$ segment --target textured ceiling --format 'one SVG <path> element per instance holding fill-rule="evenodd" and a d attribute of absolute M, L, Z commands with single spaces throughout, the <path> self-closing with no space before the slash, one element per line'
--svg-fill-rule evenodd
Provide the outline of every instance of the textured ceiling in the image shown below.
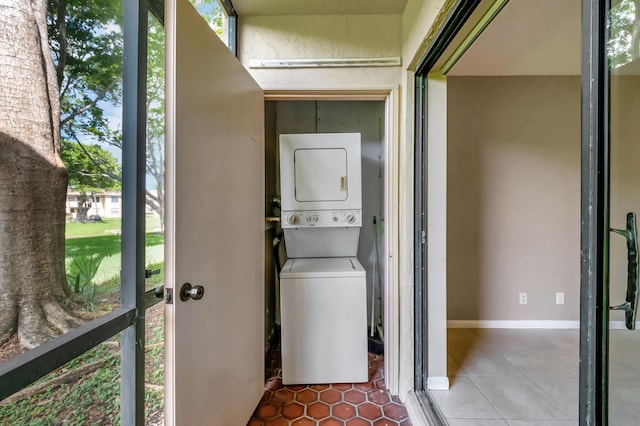
<path fill-rule="evenodd" d="M 231 0 L 239 16 L 280 15 L 348 15 L 371 14 L 398 14 L 402 13 L 405 7 L 407 0 Z"/>
<path fill-rule="evenodd" d="M 511 0 L 450 71 L 450 75 L 580 75 L 581 38 L 581 0 Z"/>

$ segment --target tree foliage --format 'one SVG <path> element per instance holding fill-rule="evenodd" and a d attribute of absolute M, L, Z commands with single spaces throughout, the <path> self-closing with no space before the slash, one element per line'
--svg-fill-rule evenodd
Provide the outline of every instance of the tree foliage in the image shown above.
<path fill-rule="evenodd" d="M 203 18 L 209 25 L 212 29 L 221 39 L 226 40 L 226 35 L 224 34 L 225 24 L 225 15 L 217 0 L 190 0 L 192 4 L 198 11 Z"/>
<path fill-rule="evenodd" d="M 639 14 L 640 10 L 640 0 L 623 0 L 611 8 L 609 15 L 609 27 L 608 54 L 610 66 L 612 69 L 620 67 L 637 59 L 640 57 L 640 18 Z"/>
<path fill-rule="evenodd" d="M 71 141 L 88 140 L 120 146 L 121 137 L 119 129 L 114 129 L 105 112 L 119 109 L 122 96 L 122 75 L 123 53 L 122 21 L 123 17 L 122 0 L 99 1 L 95 0 L 69 2 L 65 0 L 49 0 L 47 18 L 49 43 L 54 61 L 59 88 L 62 113 L 60 121 L 62 137 Z"/>

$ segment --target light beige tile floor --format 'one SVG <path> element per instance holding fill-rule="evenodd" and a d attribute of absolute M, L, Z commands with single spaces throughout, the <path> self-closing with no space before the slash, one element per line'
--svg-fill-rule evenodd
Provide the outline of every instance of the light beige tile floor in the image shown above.
<path fill-rule="evenodd" d="M 450 426 L 574 426 L 578 424 L 578 398 L 579 330 L 463 329 L 448 329 L 448 371 L 451 387 L 449 391 L 430 391 L 431 396 Z M 612 330 L 611 337 L 610 426 L 640 425 L 640 331 Z"/>

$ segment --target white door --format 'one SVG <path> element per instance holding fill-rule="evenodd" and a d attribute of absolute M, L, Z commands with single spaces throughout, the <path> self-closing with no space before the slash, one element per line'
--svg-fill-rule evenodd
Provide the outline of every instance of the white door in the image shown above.
<path fill-rule="evenodd" d="M 165 17 L 167 67 L 166 196 L 166 288 L 173 291 L 173 304 L 166 304 L 166 372 L 165 383 L 166 425 L 246 425 L 263 392 L 264 376 L 264 310 L 263 287 L 264 255 L 264 102 L 262 90 L 186 0 L 166 2 Z M 182 301 L 179 292 L 184 283 L 203 287 L 203 299 Z"/>
<path fill-rule="evenodd" d="M 344 201 L 348 198 L 347 173 L 347 150 L 339 148 L 333 149 L 299 149 L 294 152 L 295 182 L 295 192 L 296 200 L 304 202 L 329 201 Z"/>

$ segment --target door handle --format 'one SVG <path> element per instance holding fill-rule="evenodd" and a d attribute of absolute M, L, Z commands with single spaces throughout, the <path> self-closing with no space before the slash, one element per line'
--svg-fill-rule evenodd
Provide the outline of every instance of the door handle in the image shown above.
<path fill-rule="evenodd" d="M 637 233 L 636 214 L 630 211 L 625 218 L 627 218 L 626 229 L 623 230 L 611 228 L 611 231 L 625 237 L 627 244 L 628 267 L 626 300 L 622 304 L 610 307 L 611 310 L 621 310 L 625 312 L 625 324 L 628 330 L 635 330 L 639 291 L 638 286 L 638 254 Z"/>
<path fill-rule="evenodd" d="M 182 301 L 186 301 L 190 299 L 197 300 L 203 299 L 204 291 L 204 287 L 197 285 L 193 287 L 190 283 L 186 283 L 181 287 L 180 294 L 180 298 Z"/>
<path fill-rule="evenodd" d="M 156 287 L 153 289 L 155 297 L 160 299 L 164 298 L 164 285 L 160 285 Z"/>

